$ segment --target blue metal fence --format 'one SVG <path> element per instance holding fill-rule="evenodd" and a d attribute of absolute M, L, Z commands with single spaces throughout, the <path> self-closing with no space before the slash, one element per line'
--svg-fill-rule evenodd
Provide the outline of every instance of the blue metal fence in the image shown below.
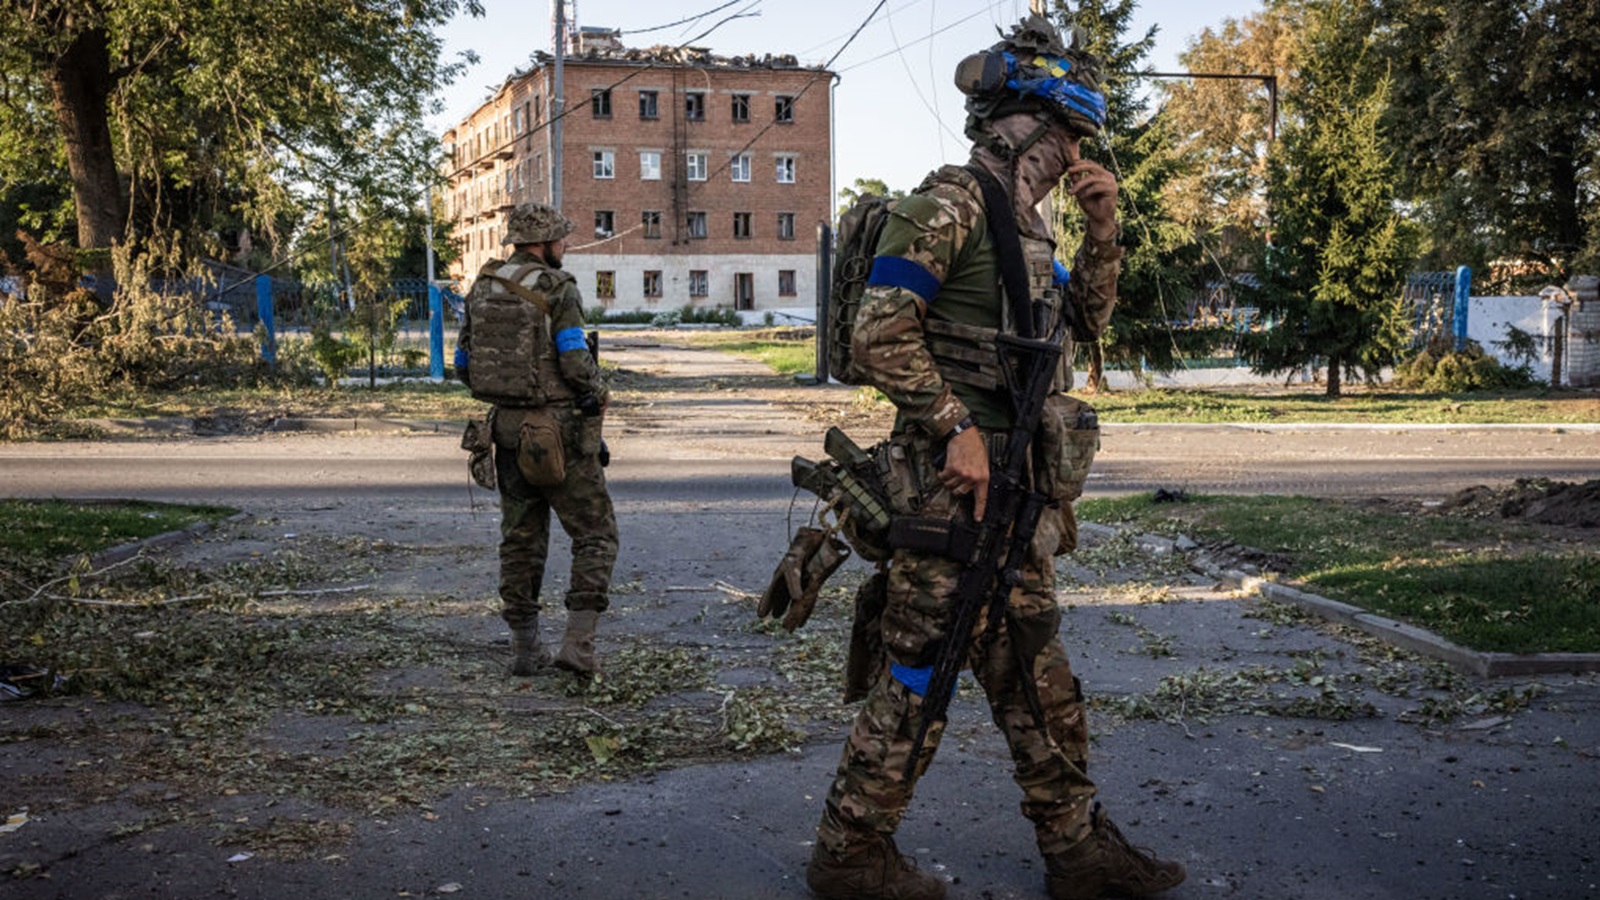
<path fill-rule="evenodd" d="M 1471 269 L 1465 265 L 1451 271 L 1414 273 L 1408 276 L 1402 295 L 1402 303 L 1409 310 L 1412 321 L 1411 347 L 1415 349 L 1429 346 L 1449 335 L 1454 349 L 1459 350 L 1465 341 L 1470 307 Z"/>

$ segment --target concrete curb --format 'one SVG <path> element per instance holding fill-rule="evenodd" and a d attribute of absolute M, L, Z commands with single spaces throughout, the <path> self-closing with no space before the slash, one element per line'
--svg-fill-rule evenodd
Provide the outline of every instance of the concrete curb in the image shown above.
<path fill-rule="evenodd" d="M 1275 601 L 1293 605 L 1333 622 L 1357 628 L 1368 634 L 1393 644 L 1442 661 L 1459 671 L 1486 678 L 1528 675 L 1600 672 L 1600 653 L 1554 653 L 1520 654 L 1477 651 L 1457 645 L 1422 628 L 1372 613 L 1364 609 L 1234 569 L 1222 569 L 1201 558 L 1190 559 L 1190 567 L 1199 573 Z M 1196 548 L 1193 542 L 1181 538 L 1176 540 L 1152 534 L 1134 535 L 1136 547 L 1158 556 L 1166 556 Z M 1079 529 L 1103 539 L 1120 535 L 1120 529 L 1084 522 Z"/>
<path fill-rule="evenodd" d="M 362 432 L 378 434 L 396 434 L 407 433 L 428 434 L 459 433 L 466 421 L 449 421 L 372 418 L 313 418 L 285 417 L 271 420 L 263 430 L 270 433 L 329 433 Z M 188 417 L 146 417 L 140 418 L 87 419 L 82 423 L 99 429 L 108 437 L 126 436 L 165 437 L 218 437 L 229 436 L 228 432 L 196 434 L 196 419 Z M 247 431 L 240 434 L 255 433 Z"/>
<path fill-rule="evenodd" d="M 98 569 L 125 561 L 142 552 L 192 540 L 217 528 L 219 524 L 232 524 L 245 520 L 250 514 L 246 512 L 239 512 L 216 523 L 207 521 L 195 523 L 185 528 L 167 532 L 113 547 L 89 557 L 90 569 Z"/>

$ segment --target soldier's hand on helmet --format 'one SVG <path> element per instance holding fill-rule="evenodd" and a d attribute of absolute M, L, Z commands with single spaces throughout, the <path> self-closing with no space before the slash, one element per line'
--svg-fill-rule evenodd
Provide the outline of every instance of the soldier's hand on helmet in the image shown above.
<path fill-rule="evenodd" d="M 1067 171 L 1068 187 L 1066 191 L 1075 198 L 1085 215 L 1090 235 L 1099 240 L 1110 240 L 1116 236 L 1116 208 L 1118 193 L 1118 186 L 1114 176 L 1098 163 L 1085 159 L 1078 159 L 1071 163 Z"/>
<path fill-rule="evenodd" d="M 986 508 L 990 468 L 986 446 L 977 428 L 967 428 L 949 440 L 945 449 L 946 462 L 939 476 L 942 484 L 958 496 L 970 493 L 974 495 L 974 520 L 982 521 Z"/>

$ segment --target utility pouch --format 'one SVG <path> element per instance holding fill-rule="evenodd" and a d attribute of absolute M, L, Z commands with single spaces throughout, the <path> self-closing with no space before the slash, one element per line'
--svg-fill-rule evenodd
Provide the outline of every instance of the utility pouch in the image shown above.
<path fill-rule="evenodd" d="M 887 572 L 878 571 L 858 588 L 855 598 L 855 608 L 847 659 L 843 703 L 853 703 L 865 698 L 882 670 L 886 661 L 886 653 L 882 633 L 882 616 L 887 604 Z"/>
<path fill-rule="evenodd" d="M 470 453 L 469 462 L 469 475 L 474 483 L 488 490 L 495 490 L 497 486 L 496 472 L 492 458 L 493 444 L 491 426 L 487 418 L 476 418 L 468 420 L 462 436 L 461 447 Z"/>
<path fill-rule="evenodd" d="M 1100 437 L 1097 415 L 1090 405 L 1070 395 L 1058 393 L 1047 397 L 1041 423 L 1038 448 L 1042 458 L 1050 462 L 1045 467 L 1045 475 L 1050 482 L 1045 493 L 1059 503 L 1061 534 L 1055 553 L 1059 555 L 1074 550 L 1077 544 L 1078 529 L 1071 503 L 1082 495 L 1091 465 L 1099 447 Z"/>
<path fill-rule="evenodd" d="M 550 409 L 537 409 L 524 412 L 517 445 L 517 466 L 524 479 L 534 487 L 552 487 L 563 483 L 566 473 L 565 458 L 560 427 Z"/>
<path fill-rule="evenodd" d="M 938 487 L 937 474 L 932 467 L 932 450 L 930 441 L 920 436 L 907 433 L 895 436 L 873 449 L 892 514 L 898 516 L 914 516 L 922 513 L 931 489 Z"/>

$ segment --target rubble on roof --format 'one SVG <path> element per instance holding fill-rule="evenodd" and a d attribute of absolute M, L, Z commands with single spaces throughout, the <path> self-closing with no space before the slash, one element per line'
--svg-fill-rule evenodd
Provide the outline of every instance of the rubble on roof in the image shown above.
<path fill-rule="evenodd" d="M 626 48 L 615 41 L 598 46 L 586 45 L 581 52 L 568 57 L 572 61 L 584 60 L 666 64 L 714 68 L 762 68 L 777 69 L 802 67 L 794 54 L 748 54 L 741 56 L 721 56 L 704 47 L 657 45 L 646 48 Z M 533 61 L 540 66 L 553 61 L 553 55 L 545 51 L 535 51 Z"/>

